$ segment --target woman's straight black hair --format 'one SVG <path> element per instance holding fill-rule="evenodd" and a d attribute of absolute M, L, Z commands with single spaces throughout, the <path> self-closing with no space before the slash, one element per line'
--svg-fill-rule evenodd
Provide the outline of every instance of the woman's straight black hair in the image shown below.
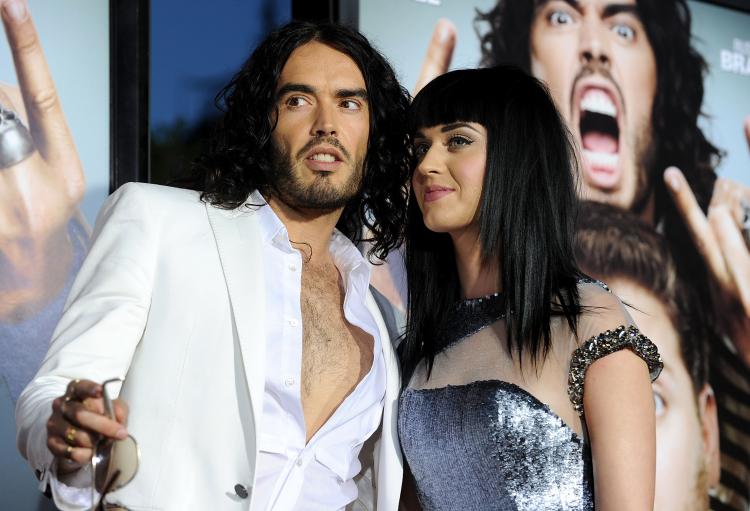
<path fill-rule="evenodd" d="M 487 129 L 486 169 L 478 214 L 479 232 L 483 264 L 498 262 L 501 269 L 498 285 L 505 295 L 508 350 L 520 362 L 528 354 L 534 364 L 545 358 L 551 346 L 551 322 L 554 316 L 564 316 L 574 333 L 581 310 L 577 285 L 582 275 L 574 260 L 574 241 L 577 198 L 576 194 L 577 160 L 571 137 L 546 88 L 541 82 L 515 66 L 499 66 L 492 68 L 453 71 L 436 78 L 421 90 L 410 107 L 410 131 L 457 122 L 477 122 Z M 430 370 L 436 354 L 436 344 L 450 311 L 462 297 L 452 242 L 449 234 L 427 230 L 412 190 L 407 210 L 406 265 L 409 285 L 407 329 L 401 351 L 405 385 L 419 360 L 426 358 Z"/>

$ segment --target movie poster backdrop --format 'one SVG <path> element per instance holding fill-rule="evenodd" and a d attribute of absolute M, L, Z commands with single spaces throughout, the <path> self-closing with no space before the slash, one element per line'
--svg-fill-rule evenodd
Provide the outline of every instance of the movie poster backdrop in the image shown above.
<path fill-rule="evenodd" d="M 34 152 L 21 160 L 5 163 L 0 170 L 0 186 L 3 199 L 0 208 L 0 446 L 0 502 L 3 508 L 34 511 L 50 505 L 40 498 L 33 476 L 15 448 L 14 402 L 42 359 L 71 282 L 83 257 L 95 216 L 109 189 L 109 3 L 101 0 L 79 0 L 74 4 L 57 0 L 29 0 L 29 5 L 70 132 L 69 140 L 42 141 L 26 114 L 22 90 L 6 39 L 0 37 L 0 104 L 2 108 L 0 129 L 20 130 L 16 118 L 31 129 L 29 135 Z M 708 62 L 702 117 L 698 121 L 708 138 L 724 152 L 716 171 L 718 175 L 750 187 L 750 153 L 743 124 L 750 113 L 750 13 L 700 1 L 691 1 L 693 45 Z M 455 26 L 457 40 L 450 68 L 476 67 L 481 59 L 477 30 L 487 30 L 474 22 L 478 11 L 485 12 L 495 7 L 495 0 L 371 0 L 359 2 L 359 28 L 389 57 L 406 88 L 414 91 L 437 20 L 447 17 Z M 722 439 L 722 485 L 712 489 L 713 509 L 748 509 L 747 450 L 727 450 L 725 444 L 750 445 L 747 414 L 750 386 L 747 368 L 731 339 L 726 339 L 739 362 L 728 368 L 743 395 L 734 401 L 738 413 L 726 415 Z M 50 143 L 57 143 L 57 151 L 47 150 Z"/>
<path fill-rule="evenodd" d="M 15 403 L 23 388 L 34 375 L 47 349 L 52 332 L 59 318 L 72 281 L 87 250 L 90 233 L 100 206 L 108 194 L 110 185 L 109 16 L 108 2 L 101 0 L 79 0 L 73 3 L 54 0 L 29 0 L 28 5 L 47 62 L 30 53 L 22 66 L 15 66 L 6 33 L 0 40 L 0 198 L 0 350 L 0 508 L 25 511 L 55 508 L 39 491 L 33 474 L 19 454 L 15 444 Z M 33 90 L 49 90 L 45 76 L 52 76 L 68 129 L 61 129 L 56 114 L 28 115 Z M 17 71 L 24 67 L 28 80 L 22 80 Z"/>
<path fill-rule="evenodd" d="M 735 243 L 731 249 L 719 248 L 718 236 L 727 231 L 715 230 L 708 244 L 722 264 L 706 268 L 709 278 L 723 277 L 732 306 L 718 306 L 717 319 L 734 325 L 731 330 L 718 327 L 718 341 L 712 344 L 710 383 L 717 400 L 699 393 L 699 389 L 681 390 L 695 394 L 696 412 L 676 427 L 688 428 L 686 421 L 699 420 L 696 429 L 705 433 L 693 440 L 702 443 L 700 460 L 678 466 L 680 457 L 671 455 L 667 419 L 674 404 L 663 397 L 658 385 L 666 385 L 670 378 L 666 372 L 662 382 L 654 386 L 657 405 L 657 439 L 665 439 L 657 448 L 657 510 L 706 509 L 709 501 L 712 509 L 750 510 L 750 368 L 750 254 L 747 248 L 750 238 L 750 55 L 750 2 L 744 10 L 725 7 L 714 2 L 690 1 L 686 4 L 692 19 L 690 42 L 707 63 L 702 108 L 697 124 L 709 141 L 721 151 L 720 164 L 710 163 L 719 177 L 732 181 L 713 196 L 730 201 L 734 223 L 728 227 Z M 601 0 L 530 2 L 506 0 L 516 5 L 515 11 L 533 10 L 533 5 L 542 6 L 528 16 L 534 21 L 543 16 L 546 37 L 559 37 L 552 29 L 574 31 L 580 39 L 561 38 L 546 46 L 576 45 L 576 51 L 582 52 L 581 44 L 596 45 L 585 49 L 596 54 L 605 53 L 605 67 L 617 68 L 610 79 L 616 92 L 601 94 L 582 93 L 580 105 L 561 105 L 562 115 L 579 107 L 599 114 L 600 132 L 593 133 L 583 126 L 571 126 L 584 158 L 583 180 L 591 179 L 594 188 L 605 185 L 591 168 L 599 163 L 616 167 L 620 157 L 615 123 L 621 123 L 623 108 L 631 115 L 653 102 L 655 94 L 646 90 L 628 90 L 634 77 L 648 83 L 648 55 L 630 61 L 631 68 L 624 69 L 623 48 L 644 36 L 643 24 L 660 29 L 666 20 L 644 19 L 634 24 L 626 6 L 650 2 L 612 2 Z M 392 62 L 402 83 L 413 93 L 447 67 L 454 69 L 482 66 L 480 38 L 494 28 L 481 16 L 495 8 L 499 0 L 383 0 L 359 2 L 357 26 Z M 545 62 L 531 72 L 544 73 L 555 101 L 568 102 L 577 69 L 561 69 Z M 721 433 L 721 482 L 711 475 L 711 440 L 710 416 L 716 416 L 711 406 L 717 407 Z M 405 283 L 396 258 L 389 258 L 397 302 L 405 303 Z M 589 11 L 592 5 L 599 9 L 608 4 L 626 7 L 622 13 L 602 17 Z M 528 45 L 523 27 L 517 24 L 501 27 L 512 32 L 509 38 Z M 688 240 L 677 251 L 696 251 L 695 246 Z M 677 47 L 674 34 L 663 43 L 665 48 Z M 577 68 L 581 54 L 564 61 Z M 593 198 L 617 203 L 603 192 Z M 744 221 L 747 241 L 743 244 L 741 226 Z M 677 366 L 681 360 L 666 360 L 667 365 Z M 652 129 L 664 129 L 651 119 Z M 452 56 L 446 56 L 446 48 L 452 48 Z M 567 88 L 563 95 L 556 87 Z M 700 288 L 704 298 L 709 291 Z"/>

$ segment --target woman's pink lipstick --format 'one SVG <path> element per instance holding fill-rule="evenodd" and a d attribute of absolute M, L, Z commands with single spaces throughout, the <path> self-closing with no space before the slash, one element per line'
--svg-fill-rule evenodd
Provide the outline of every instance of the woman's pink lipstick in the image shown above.
<path fill-rule="evenodd" d="M 454 189 L 446 187 L 440 186 L 428 186 L 425 191 L 424 198 L 425 202 L 432 202 L 440 199 L 448 195 L 454 191 Z"/>

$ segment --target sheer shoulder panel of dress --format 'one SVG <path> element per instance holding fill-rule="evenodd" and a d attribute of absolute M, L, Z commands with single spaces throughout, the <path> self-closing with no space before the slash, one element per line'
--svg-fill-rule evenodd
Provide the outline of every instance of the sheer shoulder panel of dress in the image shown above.
<path fill-rule="evenodd" d="M 593 338 L 608 331 L 614 331 L 620 327 L 627 329 L 635 325 L 624 304 L 602 282 L 585 280 L 579 283 L 580 302 L 584 310 L 579 318 L 576 338 L 563 318 L 554 318 L 551 327 L 552 348 L 546 359 L 535 373 L 522 374 L 515 354 L 509 355 L 502 295 L 495 295 L 479 299 L 466 300 L 457 304 L 440 339 L 433 340 L 439 347 L 429 379 L 427 377 L 427 364 L 424 360 L 417 366 L 407 387 L 415 389 L 426 389 L 462 385 L 485 380 L 499 380 L 508 381 L 528 390 L 540 387 L 531 381 L 539 377 L 546 382 L 555 375 L 563 383 L 561 390 L 565 391 L 572 358 L 577 349 Z"/>
<path fill-rule="evenodd" d="M 622 302 L 600 282 L 592 281 L 580 286 L 581 302 L 587 308 L 580 318 L 578 333 L 578 338 L 581 342 L 571 355 L 568 379 L 568 394 L 577 413 L 583 414 L 584 376 L 590 364 L 602 357 L 623 349 L 629 349 L 642 358 L 647 365 L 652 381 L 658 377 L 663 365 L 656 346 L 647 338 L 641 334 Z"/>

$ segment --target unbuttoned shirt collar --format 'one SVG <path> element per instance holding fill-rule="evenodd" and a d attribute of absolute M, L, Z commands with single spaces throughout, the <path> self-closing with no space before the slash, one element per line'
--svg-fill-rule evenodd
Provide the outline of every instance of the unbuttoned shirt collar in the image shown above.
<path fill-rule="evenodd" d="M 291 244 L 285 226 L 259 193 L 254 192 L 247 201 L 257 217 L 261 232 L 266 273 L 273 276 L 272 285 L 265 285 L 267 322 L 265 330 L 266 346 L 266 368 L 263 410 L 256 432 L 259 450 L 255 474 L 252 511 L 285 511 L 315 509 L 342 509 L 356 500 L 358 491 L 353 479 L 362 469 L 358 457 L 363 444 L 379 427 L 382 415 L 386 384 L 386 372 L 380 335 L 376 320 L 367 306 L 370 266 L 349 239 L 334 229 L 329 245 L 330 254 L 342 278 L 344 291 L 343 313 L 348 322 L 371 335 L 373 339 L 373 363 L 369 371 L 312 438 L 306 443 L 305 421 L 301 401 L 302 325 L 301 292 L 302 256 Z"/>
<path fill-rule="evenodd" d="M 329 243 L 329 250 L 344 280 L 344 288 L 348 287 L 350 278 L 352 284 L 358 293 L 364 293 L 368 290 L 371 273 L 371 267 L 363 256 L 350 240 L 335 228 Z M 258 216 L 261 229 L 261 235 L 264 242 L 272 244 L 278 248 L 290 253 L 297 250 L 291 244 L 286 227 L 269 205 L 260 192 L 256 190 L 250 194 L 244 206 L 255 212 Z"/>

